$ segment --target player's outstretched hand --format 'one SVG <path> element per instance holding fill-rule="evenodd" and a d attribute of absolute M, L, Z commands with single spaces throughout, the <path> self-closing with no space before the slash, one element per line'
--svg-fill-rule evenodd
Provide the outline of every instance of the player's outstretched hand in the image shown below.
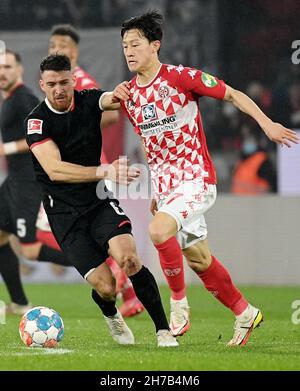
<path fill-rule="evenodd" d="M 127 81 L 123 81 L 123 82 L 117 85 L 113 91 L 113 102 L 116 103 L 122 100 L 125 101 L 126 101 L 129 99 L 130 95 L 130 83 Z"/>
<path fill-rule="evenodd" d="M 264 131 L 269 139 L 281 145 L 281 146 L 285 145 L 290 148 L 291 146 L 291 142 L 297 144 L 298 144 L 299 140 L 299 139 L 296 132 L 285 127 L 279 123 L 277 123 L 271 122 L 269 125 L 264 128 Z"/>
<path fill-rule="evenodd" d="M 123 185 L 128 185 L 135 180 L 139 178 L 140 174 L 140 170 L 133 166 L 129 166 L 129 159 L 123 157 L 116 160 L 111 164 L 103 165 L 100 166 L 103 171 L 104 169 L 104 178 Z"/>
<path fill-rule="evenodd" d="M 155 215 L 157 211 L 157 203 L 155 199 L 152 199 L 151 203 L 150 210 L 153 216 L 154 215 Z"/>

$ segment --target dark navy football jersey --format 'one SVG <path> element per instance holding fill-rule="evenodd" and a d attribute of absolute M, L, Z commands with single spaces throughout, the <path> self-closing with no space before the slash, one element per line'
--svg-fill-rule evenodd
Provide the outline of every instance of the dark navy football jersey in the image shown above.
<path fill-rule="evenodd" d="M 99 100 L 103 92 L 102 90 L 84 90 L 80 92 L 74 90 L 74 100 L 72 109 L 67 112 L 59 112 L 53 109 L 47 100 L 44 101 L 33 110 L 25 120 L 25 124 L 27 136 L 27 142 L 31 149 L 35 146 L 51 139 L 57 145 L 60 151 L 62 161 L 85 166 L 99 166 L 101 153 L 102 141 L 101 130 L 99 127 L 102 111 L 99 106 Z M 96 193 L 97 182 L 73 184 L 73 183 L 54 182 L 50 180 L 47 174 L 32 153 L 34 168 L 38 180 L 42 186 L 44 197 L 54 200 L 54 209 L 63 204 L 73 207 L 88 207 L 100 201 Z"/>
<path fill-rule="evenodd" d="M 9 94 L 3 102 L 0 115 L 0 122 L 1 134 L 3 143 L 18 141 L 26 137 L 23 126 L 24 120 L 30 111 L 39 104 L 39 100 L 32 92 L 29 88 L 22 84 L 21 84 Z M 29 152 L 22 153 L 17 153 L 5 156 L 8 164 L 8 174 L 10 178 L 17 180 L 34 179 L 34 174 L 31 157 Z"/>

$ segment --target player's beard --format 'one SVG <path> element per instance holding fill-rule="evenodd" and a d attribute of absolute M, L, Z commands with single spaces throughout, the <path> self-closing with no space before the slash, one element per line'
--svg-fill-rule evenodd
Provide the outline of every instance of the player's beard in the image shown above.
<path fill-rule="evenodd" d="M 4 91 L 5 92 L 9 92 L 13 87 L 16 83 L 16 80 L 10 82 L 6 79 L 2 79 L 4 80 L 0 80 L 0 90 Z M 5 83 L 5 82 L 7 82 L 6 86 Z"/>
<path fill-rule="evenodd" d="M 54 99 L 53 106 L 53 108 L 59 111 L 63 112 L 68 110 L 70 106 L 72 101 L 72 97 L 66 97 L 60 100 Z"/>

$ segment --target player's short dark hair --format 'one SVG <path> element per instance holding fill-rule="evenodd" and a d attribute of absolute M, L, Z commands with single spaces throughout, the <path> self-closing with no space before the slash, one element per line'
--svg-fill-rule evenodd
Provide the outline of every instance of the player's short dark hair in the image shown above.
<path fill-rule="evenodd" d="M 8 48 L 6 48 L 5 53 L 12 54 L 15 58 L 16 62 L 20 64 L 22 63 L 22 60 L 20 54 Z"/>
<path fill-rule="evenodd" d="M 70 71 L 71 69 L 71 65 L 70 60 L 67 56 L 58 54 L 51 54 L 53 55 L 49 55 L 43 59 L 40 65 L 40 72 L 42 73 L 47 70 L 50 70 L 58 72 L 63 71 Z"/>
<path fill-rule="evenodd" d="M 53 26 L 51 32 L 51 36 L 55 35 L 59 35 L 68 36 L 78 45 L 80 40 L 80 36 L 78 32 L 72 25 L 68 24 L 58 24 Z"/>
<path fill-rule="evenodd" d="M 124 35 L 128 30 L 134 29 L 138 29 L 148 40 L 150 42 L 157 40 L 162 41 L 163 32 L 162 27 L 164 21 L 163 17 L 158 11 L 154 10 L 143 14 L 140 16 L 133 17 L 127 20 L 122 23 L 121 34 L 122 39 Z"/>

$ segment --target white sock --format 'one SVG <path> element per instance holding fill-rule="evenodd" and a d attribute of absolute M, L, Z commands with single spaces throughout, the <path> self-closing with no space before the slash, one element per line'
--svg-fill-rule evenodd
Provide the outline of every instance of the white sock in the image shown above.
<path fill-rule="evenodd" d="M 247 307 L 240 315 L 236 316 L 236 319 L 242 323 L 246 323 L 250 321 L 253 316 L 254 308 L 250 303 Z"/>
<path fill-rule="evenodd" d="M 187 306 L 188 304 L 187 298 L 185 295 L 185 297 L 179 300 L 176 300 L 171 297 L 170 302 L 176 304 L 174 303 L 178 303 L 183 304 Z"/>

